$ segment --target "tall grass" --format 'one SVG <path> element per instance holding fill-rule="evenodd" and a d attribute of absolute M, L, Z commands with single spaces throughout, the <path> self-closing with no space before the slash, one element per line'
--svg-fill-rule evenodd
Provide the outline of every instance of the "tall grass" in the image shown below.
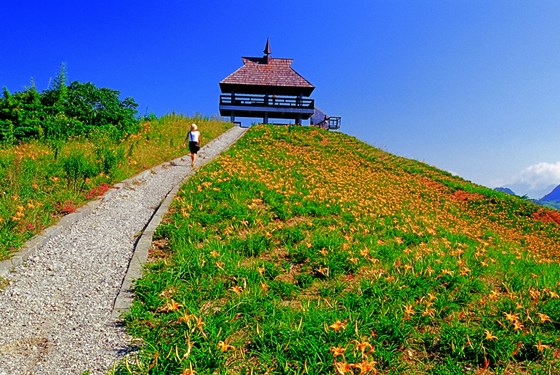
<path fill-rule="evenodd" d="M 127 178 L 143 170 L 188 153 L 181 146 L 191 123 L 196 122 L 201 130 L 203 144 L 222 133 L 232 124 L 199 116 L 191 118 L 173 114 L 141 123 L 141 131 L 117 142 L 113 141 L 110 136 L 102 132 L 94 133 L 90 138 L 79 138 L 56 144 L 48 144 L 34 141 L 0 149 L 0 185 L 2 193 L 0 197 L 0 259 L 7 258 L 21 247 L 25 241 L 55 222 L 62 216 L 75 210 L 88 201 L 102 194 L 114 183 Z"/>
<path fill-rule="evenodd" d="M 144 341 L 140 353 L 116 366 L 115 374 L 499 374 L 553 374 L 560 366 L 560 285 L 560 229 L 557 223 L 539 220 L 539 208 L 529 202 L 498 194 L 418 162 L 392 156 L 344 135 L 305 127 L 254 127 L 234 147 L 187 182 L 178 195 L 165 223 L 160 226 L 150 262 L 136 288 L 136 299 L 126 320 L 129 332 Z"/>

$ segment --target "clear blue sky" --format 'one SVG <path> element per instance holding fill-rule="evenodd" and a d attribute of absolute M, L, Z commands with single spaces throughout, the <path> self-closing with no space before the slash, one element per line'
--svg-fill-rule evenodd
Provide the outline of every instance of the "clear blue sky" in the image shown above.
<path fill-rule="evenodd" d="M 31 0 L 26 2 L 2 1 L 0 84 L 13 92 L 23 90 L 33 77 L 39 90 L 45 89 L 64 61 L 70 81 L 92 82 L 97 86 L 115 89 L 137 101 L 140 112 L 161 115 L 174 111 L 188 115 L 199 113 L 210 116 L 218 113 L 219 81 L 241 66 L 241 56 L 261 56 L 266 38 L 270 38 L 273 57 L 294 58 L 293 68 L 317 87 L 312 96 L 320 108 L 329 114 L 342 116 L 342 131 L 390 152 L 423 161 L 489 187 L 508 185 L 519 193 L 539 198 L 560 182 L 560 1 L 470 0 L 424 1 L 370 0 L 196 1 L 45 1 Z"/>

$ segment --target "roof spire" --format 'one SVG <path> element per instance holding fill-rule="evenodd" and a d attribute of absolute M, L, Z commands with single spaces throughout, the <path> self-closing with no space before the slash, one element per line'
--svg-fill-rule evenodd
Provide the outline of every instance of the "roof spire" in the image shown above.
<path fill-rule="evenodd" d="M 263 51 L 266 56 L 270 55 L 271 53 L 270 43 L 269 42 L 269 38 L 267 37 L 266 45 L 264 51 Z"/>

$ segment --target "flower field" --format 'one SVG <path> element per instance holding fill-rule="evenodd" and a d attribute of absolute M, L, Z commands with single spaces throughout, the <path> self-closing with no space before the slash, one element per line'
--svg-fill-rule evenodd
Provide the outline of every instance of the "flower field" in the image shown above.
<path fill-rule="evenodd" d="M 255 126 L 231 149 L 184 184 L 154 240 L 145 275 L 137 284 L 135 303 L 126 319 L 129 332 L 142 340 L 140 353 L 117 365 L 113 374 L 547 374 L 560 374 L 560 228 L 557 211 L 548 211 L 530 202 L 480 187 L 424 164 L 385 153 L 348 136 L 307 127 L 281 127 Z"/>
<path fill-rule="evenodd" d="M 102 132 L 96 133 L 89 137 L 81 137 L 67 141 L 49 142 L 32 141 L 0 149 L 0 260 L 8 258 L 15 252 L 20 249 L 25 242 L 43 229 L 53 224 L 61 217 L 76 210 L 88 201 L 105 193 L 113 184 L 151 167 L 188 153 L 181 145 L 192 122 L 197 122 L 201 127 L 203 144 L 223 132 L 232 125 L 213 119 L 205 119 L 201 117 L 190 118 L 174 115 L 169 115 L 161 118 L 142 122 L 140 131 L 122 140 L 113 140 L 109 135 Z"/>

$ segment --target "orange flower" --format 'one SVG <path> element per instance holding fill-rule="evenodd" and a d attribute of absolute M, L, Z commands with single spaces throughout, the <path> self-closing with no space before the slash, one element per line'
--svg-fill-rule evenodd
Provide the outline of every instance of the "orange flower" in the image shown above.
<path fill-rule="evenodd" d="M 490 340 L 490 341 L 498 339 L 498 337 L 494 335 L 493 335 L 492 331 L 486 330 L 485 331 L 485 338 L 486 340 Z"/>
<path fill-rule="evenodd" d="M 360 374 L 375 374 L 378 372 L 377 371 L 374 366 L 377 362 L 372 360 L 370 361 L 364 361 L 354 364 L 353 367 L 360 370 Z"/>
<path fill-rule="evenodd" d="M 549 345 L 542 344 L 539 340 L 539 343 L 536 345 L 533 346 L 540 352 L 542 352 L 546 349 L 550 349 L 551 346 Z"/>
<path fill-rule="evenodd" d="M 179 310 L 182 306 L 181 304 L 172 299 L 173 300 L 167 301 L 165 305 L 160 308 L 159 310 L 163 312 L 170 312 Z"/>
<path fill-rule="evenodd" d="M 504 313 L 504 315 L 508 321 L 513 322 L 518 321 L 519 319 L 519 314 L 517 313 L 513 314 L 509 313 Z"/>
<path fill-rule="evenodd" d="M 240 286 L 236 285 L 229 289 L 231 290 L 235 293 L 239 295 L 243 290 L 244 289 Z"/>
<path fill-rule="evenodd" d="M 537 313 L 537 314 L 539 318 L 541 323 L 544 323 L 548 321 L 551 322 L 551 318 L 547 315 L 542 313 Z"/>
<path fill-rule="evenodd" d="M 335 321 L 334 323 L 329 326 L 329 328 L 331 328 L 336 332 L 340 332 L 338 331 L 346 329 L 347 319 L 342 322 L 339 320 Z"/>
<path fill-rule="evenodd" d="M 407 304 L 406 306 L 405 304 L 405 309 L 404 311 L 406 316 L 410 317 L 410 316 L 415 314 L 414 306 L 411 304 Z"/>
<path fill-rule="evenodd" d="M 356 345 L 356 348 L 361 352 L 362 356 L 370 354 L 373 350 L 373 347 L 369 342 L 365 340 L 361 341 L 361 342 L 357 340 L 353 340 L 353 341 Z M 368 350 L 367 352 L 366 354 L 366 350 Z"/>
<path fill-rule="evenodd" d="M 344 375 L 348 373 L 353 374 L 353 369 L 352 371 L 353 365 L 351 364 L 349 364 L 345 362 L 335 362 L 335 367 L 337 374 L 342 375 Z"/>
<path fill-rule="evenodd" d="M 330 272 L 328 267 L 321 267 L 316 270 L 323 275 L 323 276 L 328 277 Z"/>
<path fill-rule="evenodd" d="M 523 324 L 519 321 L 515 321 L 514 323 L 513 321 L 514 329 L 515 331 L 522 330 L 524 328 Z"/>
<path fill-rule="evenodd" d="M 234 346 L 231 345 L 226 342 L 222 341 L 219 341 L 219 343 L 217 345 L 221 352 L 225 352 L 231 349 L 234 349 Z"/>
<path fill-rule="evenodd" d="M 330 350 L 335 358 L 339 356 L 343 356 L 346 349 L 347 348 L 341 347 L 331 347 Z"/>

